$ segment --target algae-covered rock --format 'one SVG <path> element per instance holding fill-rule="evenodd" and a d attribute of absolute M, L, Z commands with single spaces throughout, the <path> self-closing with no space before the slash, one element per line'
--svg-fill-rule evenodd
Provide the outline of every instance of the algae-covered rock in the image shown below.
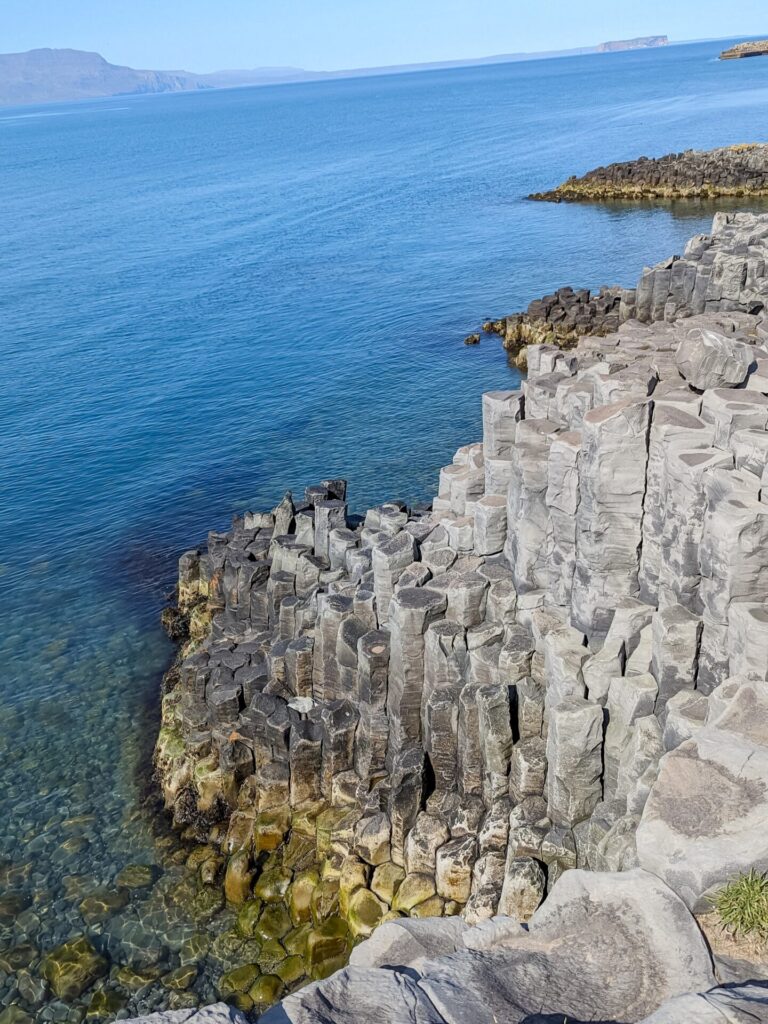
<path fill-rule="evenodd" d="M 288 986 L 294 984 L 304 976 L 305 972 L 304 960 L 301 956 L 296 955 L 287 957 L 276 967 L 275 972 L 280 979 Z"/>
<path fill-rule="evenodd" d="M 394 910 L 409 912 L 413 908 L 436 894 L 435 880 L 432 876 L 421 873 L 412 873 L 407 875 L 401 884 L 394 898 L 392 906 Z"/>
<path fill-rule="evenodd" d="M 61 999 L 70 1000 L 76 999 L 97 980 L 106 974 L 108 968 L 107 961 L 99 955 L 85 936 L 79 936 L 64 943 L 52 950 L 42 962 L 41 972 L 55 994 Z"/>
<path fill-rule="evenodd" d="M 112 916 L 125 906 L 128 901 L 128 893 L 123 890 L 115 890 L 101 889 L 86 897 L 79 905 L 80 912 L 87 925 L 94 925 Z"/>
<path fill-rule="evenodd" d="M 16 918 L 30 905 L 31 901 L 29 897 L 22 893 L 12 892 L 8 892 L 0 896 L 0 924 L 9 926 L 14 924 Z"/>
<path fill-rule="evenodd" d="M 263 904 L 260 899 L 253 899 L 244 903 L 238 912 L 236 926 L 237 932 L 245 938 L 252 938 L 257 934 L 256 930 L 257 924 L 262 912 Z"/>
<path fill-rule="evenodd" d="M 372 892 L 366 889 L 358 889 L 350 897 L 346 916 L 351 934 L 355 938 L 369 936 L 388 911 L 388 905 L 381 900 Z"/>
<path fill-rule="evenodd" d="M 205 861 L 218 856 L 216 849 L 212 845 L 197 846 L 189 855 L 186 860 L 186 866 L 193 871 L 199 871 L 200 867 Z"/>
<path fill-rule="evenodd" d="M 191 910 L 194 917 L 200 920 L 204 920 L 212 917 L 221 910 L 224 904 L 224 896 L 221 890 L 213 887 L 205 886 L 200 889 L 195 895 L 191 903 Z"/>
<path fill-rule="evenodd" d="M 376 866 L 370 884 L 371 891 L 388 904 L 392 904 L 396 893 L 406 875 L 404 868 L 391 862 Z"/>
<path fill-rule="evenodd" d="M 254 848 L 257 852 L 266 851 L 274 851 L 281 845 L 291 825 L 290 808 L 285 808 L 263 812 L 256 816 L 254 832 Z"/>
<path fill-rule="evenodd" d="M 35 1024 L 34 1018 L 19 1007 L 11 1005 L 5 1008 L 0 1014 L 0 1024 Z"/>
<path fill-rule="evenodd" d="M 188 964 L 175 969 L 162 976 L 161 981 L 166 988 L 177 991 L 184 991 L 190 988 L 196 979 L 198 972 L 197 965 L 192 964 Z"/>
<path fill-rule="evenodd" d="M 292 876 L 290 872 L 278 867 L 262 873 L 254 887 L 254 897 L 268 903 L 274 903 L 283 902 L 291 882 Z"/>
<path fill-rule="evenodd" d="M 245 941 L 235 929 L 219 931 L 210 945 L 209 955 L 223 963 L 228 964 L 236 960 L 247 963 L 239 953 Z"/>
<path fill-rule="evenodd" d="M 295 876 L 288 893 L 288 904 L 292 920 L 295 925 L 310 922 L 312 915 L 312 898 L 313 894 L 320 884 L 319 872 L 313 868 L 301 872 Z"/>
<path fill-rule="evenodd" d="M 291 930 L 292 924 L 288 911 L 284 904 L 270 904 L 265 907 L 255 927 L 254 935 L 265 941 L 272 939 L 280 939 Z"/>
<path fill-rule="evenodd" d="M 137 864 L 127 866 L 118 873 L 115 880 L 115 884 L 120 888 L 126 888 L 131 890 L 135 890 L 150 887 L 154 882 L 158 873 L 156 868 L 150 865 Z"/>
<path fill-rule="evenodd" d="M 313 980 L 325 978 L 345 964 L 350 949 L 350 935 L 348 927 L 344 921 L 339 918 L 332 918 L 325 921 L 318 927 L 309 932 L 307 939 L 307 963 L 308 973 Z"/>
<path fill-rule="evenodd" d="M 263 1012 L 278 1001 L 284 990 L 284 983 L 278 975 L 267 974 L 260 977 L 250 989 L 248 994 L 253 1003 L 254 1012 Z"/>
<path fill-rule="evenodd" d="M 264 943 L 262 947 L 258 958 L 258 962 L 262 972 L 266 974 L 277 973 L 280 966 L 285 960 L 287 955 L 285 949 L 277 939 L 272 939 Z"/>
<path fill-rule="evenodd" d="M 225 973 L 220 978 L 217 986 L 219 993 L 223 999 L 228 1000 L 239 993 L 243 994 L 248 992 L 259 976 L 260 972 L 258 964 L 245 964 Z"/>
<path fill-rule="evenodd" d="M 410 917 L 415 918 L 422 918 L 439 917 L 443 915 L 445 901 L 440 897 L 435 895 L 417 905 L 410 910 Z"/>
<path fill-rule="evenodd" d="M 124 1008 L 125 1004 L 125 1000 L 117 993 L 113 991 L 105 989 L 100 989 L 93 994 L 86 1012 L 87 1019 L 112 1017 Z"/>
<path fill-rule="evenodd" d="M 357 857 L 349 856 L 344 861 L 341 867 L 339 878 L 339 906 L 343 916 L 348 917 L 351 896 L 358 890 L 367 887 L 369 867 Z"/>
<path fill-rule="evenodd" d="M 339 878 L 327 878 L 322 880 L 314 890 L 311 897 L 311 905 L 313 920 L 317 924 L 337 913 L 339 906 Z"/>
<path fill-rule="evenodd" d="M 200 866 L 199 871 L 199 877 L 202 884 L 206 886 L 214 886 L 218 884 L 220 877 L 225 865 L 224 857 L 219 856 L 214 856 L 203 861 Z"/>
<path fill-rule="evenodd" d="M 295 873 L 310 869 L 315 864 L 316 852 L 316 844 L 314 839 L 303 835 L 292 829 L 290 837 L 284 847 L 282 860 L 285 868 Z"/>
<path fill-rule="evenodd" d="M 28 943 L 23 943 L 0 951 L 0 970 L 10 974 L 28 966 L 38 958 L 39 952 L 36 947 Z"/>
<path fill-rule="evenodd" d="M 250 897 L 254 874 L 250 856 L 247 850 L 238 850 L 229 860 L 226 871 L 224 886 L 225 895 L 228 902 L 237 905 L 244 903 Z"/>
<path fill-rule="evenodd" d="M 179 958 L 182 965 L 197 963 L 204 957 L 210 947 L 211 941 L 210 936 L 204 932 L 197 932 L 184 941 L 179 950 Z"/>
<path fill-rule="evenodd" d="M 115 979 L 120 986 L 130 991 L 139 991 L 152 985 L 161 975 L 161 970 L 157 967 L 151 967 L 140 970 L 137 970 L 129 966 L 123 966 L 118 969 L 115 974 Z"/>
<path fill-rule="evenodd" d="M 311 923 L 304 923 L 290 932 L 282 939 L 282 943 L 289 955 L 297 955 L 304 959 L 306 955 L 308 937 L 312 929 Z"/>

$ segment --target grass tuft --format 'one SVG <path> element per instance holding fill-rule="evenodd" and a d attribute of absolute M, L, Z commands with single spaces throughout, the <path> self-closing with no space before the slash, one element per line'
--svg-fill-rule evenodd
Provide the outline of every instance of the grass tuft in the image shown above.
<path fill-rule="evenodd" d="M 742 936 L 753 935 L 763 940 L 768 938 L 768 876 L 752 869 L 748 874 L 735 878 L 719 891 L 713 899 L 714 908 L 718 914 L 723 925 L 734 934 Z"/>

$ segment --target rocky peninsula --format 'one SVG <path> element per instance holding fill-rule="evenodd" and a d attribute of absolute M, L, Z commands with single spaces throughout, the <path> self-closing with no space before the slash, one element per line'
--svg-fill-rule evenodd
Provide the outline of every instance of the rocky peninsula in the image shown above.
<path fill-rule="evenodd" d="M 690 150 L 657 158 L 642 157 L 597 168 L 580 177 L 574 176 L 552 190 L 531 194 L 528 199 L 548 202 L 661 199 L 682 199 L 755 196 L 768 196 L 768 144 L 749 143 L 706 151 Z"/>
<path fill-rule="evenodd" d="M 155 768 L 176 825 L 199 843 L 188 862 L 201 887 L 222 885 L 254 958 L 221 980 L 221 995 L 231 1005 L 160 1015 L 157 1021 L 232 1022 L 267 1009 L 265 1024 L 365 1021 L 431 1024 L 607 1021 L 651 1024 L 768 1021 L 768 966 L 746 961 L 712 915 L 712 898 L 735 876 L 768 869 L 768 318 L 768 217 L 738 214 L 716 216 L 711 235 L 692 239 L 683 256 L 646 270 L 635 290 L 620 297 L 615 330 L 580 337 L 570 352 L 548 344 L 531 345 L 523 388 L 483 395 L 483 438 L 463 447 L 441 471 L 437 495 L 428 509 L 391 502 L 352 517 L 343 480 L 327 480 L 265 513 L 247 513 L 180 561 L 178 609 L 166 617 L 184 643 L 166 680 Z"/>
<path fill-rule="evenodd" d="M 751 57 L 768 55 L 768 40 L 763 40 L 759 41 L 743 42 L 723 51 L 720 55 L 720 60 L 739 59 Z"/>

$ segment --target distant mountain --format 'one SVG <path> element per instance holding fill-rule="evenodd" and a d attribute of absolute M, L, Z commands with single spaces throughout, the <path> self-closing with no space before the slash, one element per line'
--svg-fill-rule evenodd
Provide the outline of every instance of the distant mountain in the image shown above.
<path fill-rule="evenodd" d="M 616 52 L 630 50 L 652 48 L 666 46 L 670 43 L 667 35 L 660 35 L 658 36 L 640 37 L 632 39 L 606 42 L 601 44 L 597 47 L 598 52 Z"/>
<path fill-rule="evenodd" d="M 70 49 L 37 49 L 23 53 L 0 55 L 0 105 L 4 106 L 78 100 L 131 94 L 166 93 L 295 80 L 306 78 L 306 72 L 293 68 L 265 68 L 248 71 L 228 71 L 211 74 L 196 74 L 185 71 L 138 70 L 109 63 L 100 54 Z"/>
<path fill-rule="evenodd" d="M 605 43 L 595 47 L 533 53 L 510 53 L 483 58 L 327 72 L 319 72 L 290 67 L 266 67 L 249 70 L 231 70 L 202 74 L 185 71 L 139 70 L 109 63 L 100 54 L 72 49 L 36 49 L 24 53 L 0 54 L 0 106 L 39 104 L 127 95 L 178 92 L 342 78 L 357 77 L 466 67 L 666 45 L 667 36 Z"/>

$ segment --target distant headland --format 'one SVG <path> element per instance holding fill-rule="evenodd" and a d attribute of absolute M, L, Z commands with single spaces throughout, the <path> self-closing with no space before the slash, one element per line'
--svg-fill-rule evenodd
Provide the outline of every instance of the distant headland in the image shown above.
<path fill-rule="evenodd" d="M 593 47 L 525 53 L 512 53 L 462 60 L 330 71 L 314 71 L 290 66 L 263 67 L 247 70 L 227 70 L 201 74 L 182 70 L 143 70 L 110 63 L 98 53 L 71 49 L 36 49 L 21 53 L 0 54 L 0 106 L 9 106 L 66 102 L 127 95 L 156 94 L 382 75 L 507 63 L 528 60 L 605 53 L 661 46 L 668 44 L 667 36 L 654 36 L 630 40 L 606 42 Z"/>
<path fill-rule="evenodd" d="M 626 40 L 611 41 L 600 44 L 597 48 L 598 52 L 619 52 L 629 50 L 655 48 L 669 45 L 669 40 L 667 35 L 658 35 L 656 36 L 642 37 Z"/>

